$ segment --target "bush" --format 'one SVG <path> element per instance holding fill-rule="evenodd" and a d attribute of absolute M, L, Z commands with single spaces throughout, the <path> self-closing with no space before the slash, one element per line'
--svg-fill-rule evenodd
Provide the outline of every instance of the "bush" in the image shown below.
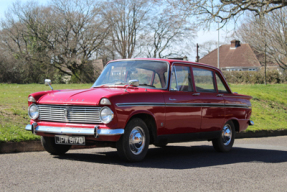
<path fill-rule="evenodd" d="M 260 70 L 259 72 L 251 71 L 233 71 L 229 72 L 225 71 L 223 73 L 228 83 L 241 84 L 264 84 L 264 70 Z M 268 84 L 272 84 L 283 83 L 287 82 L 287 72 L 285 71 L 281 74 L 276 70 L 271 70 L 266 72 L 266 79 Z"/>

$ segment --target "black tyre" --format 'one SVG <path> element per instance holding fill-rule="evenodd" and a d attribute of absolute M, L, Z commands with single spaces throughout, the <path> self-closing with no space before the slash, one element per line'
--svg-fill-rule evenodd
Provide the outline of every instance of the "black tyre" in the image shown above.
<path fill-rule="evenodd" d="M 221 152 L 227 152 L 231 150 L 234 142 L 235 134 L 235 128 L 233 123 L 231 122 L 233 121 L 229 121 L 223 126 L 222 133 L 219 138 L 212 140 L 213 146 L 216 151 Z"/>
<path fill-rule="evenodd" d="M 43 137 L 42 135 L 41 140 L 42 146 L 44 147 L 46 151 L 53 155 L 62 155 L 66 153 L 71 147 L 71 145 L 59 145 L 55 144 L 55 138 L 53 137 Z"/>
<path fill-rule="evenodd" d="M 149 131 L 145 123 L 142 119 L 138 118 L 133 118 L 127 125 L 125 129 L 125 132 L 117 143 L 117 151 L 120 157 L 125 160 L 132 162 L 140 161 L 143 160 L 147 153 L 150 140 Z"/>

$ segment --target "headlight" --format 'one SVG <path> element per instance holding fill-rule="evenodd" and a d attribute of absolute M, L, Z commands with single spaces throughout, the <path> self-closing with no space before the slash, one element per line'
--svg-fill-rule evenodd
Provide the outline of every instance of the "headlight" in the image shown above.
<path fill-rule="evenodd" d="M 106 124 L 108 123 L 113 119 L 114 115 L 113 111 L 108 107 L 103 107 L 100 112 L 100 118 L 103 123 Z"/>
<path fill-rule="evenodd" d="M 39 116 L 39 109 L 37 105 L 35 104 L 33 104 L 29 106 L 28 110 L 28 114 L 30 118 L 34 120 L 38 118 Z"/>

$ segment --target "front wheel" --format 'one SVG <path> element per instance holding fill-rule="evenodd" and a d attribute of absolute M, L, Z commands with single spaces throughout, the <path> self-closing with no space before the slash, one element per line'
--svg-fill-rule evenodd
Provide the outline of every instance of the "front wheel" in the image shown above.
<path fill-rule="evenodd" d="M 121 158 L 131 162 L 134 162 L 143 160 L 147 153 L 150 140 L 149 131 L 145 123 L 142 119 L 138 118 L 133 118 L 127 125 L 125 129 L 125 132 L 117 143 L 117 149 L 118 153 Z"/>
<path fill-rule="evenodd" d="M 233 121 L 228 121 L 224 126 L 222 130 L 222 132 L 219 138 L 212 140 L 213 146 L 214 147 L 216 151 L 221 152 L 227 152 L 231 150 L 234 142 L 235 134 L 235 128 L 233 123 L 231 122 Z"/>
<path fill-rule="evenodd" d="M 63 145 L 55 144 L 55 138 L 53 137 L 46 137 L 42 136 L 41 139 L 42 146 L 43 146 L 46 151 L 53 155 L 62 155 L 66 153 L 71 147 L 71 145 Z"/>

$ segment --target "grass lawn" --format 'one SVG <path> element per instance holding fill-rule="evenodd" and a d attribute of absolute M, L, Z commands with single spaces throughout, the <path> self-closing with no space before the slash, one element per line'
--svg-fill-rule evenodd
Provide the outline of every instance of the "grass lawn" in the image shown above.
<path fill-rule="evenodd" d="M 0 84 L 0 142 L 15 141 L 39 140 L 39 137 L 32 134 L 24 129 L 30 120 L 27 113 L 27 98 L 30 93 L 46 90 L 50 90 L 50 88 L 42 84 L 26 84 L 22 85 L 14 84 Z M 252 103 L 252 110 L 253 110 L 251 119 L 255 122 L 255 126 L 249 127 L 247 131 L 266 130 L 287 129 L 287 84 L 271 85 L 238 85 L 232 84 L 231 87 L 232 91 L 241 94 L 247 94 L 253 96 Z M 77 89 L 88 88 L 92 86 L 92 84 L 58 84 L 53 85 L 53 89 Z"/>
<path fill-rule="evenodd" d="M 15 141 L 15 142 L 19 141 L 36 140 L 40 139 L 40 137 L 36 136 L 29 132 L 25 130 L 25 126 L 29 123 L 30 119 L 27 112 L 28 108 L 27 102 L 28 96 L 31 93 L 41 91 L 50 90 L 50 87 L 43 84 L 0 84 L 0 142 Z M 55 89 L 74 89 L 91 88 L 92 84 L 55 84 L 51 86 Z"/>
<path fill-rule="evenodd" d="M 240 94 L 245 94 L 250 95 L 254 98 L 251 100 L 252 106 L 252 114 L 251 118 L 255 124 L 254 126 L 250 126 L 247 130 L 249 131 L 264 130 L 268 130 L 287 129 L 287 84 L 283 84 L 263 85 L 259 84 L 255 85 L 245 85 L 231 84 L 231 90 Z"/>

